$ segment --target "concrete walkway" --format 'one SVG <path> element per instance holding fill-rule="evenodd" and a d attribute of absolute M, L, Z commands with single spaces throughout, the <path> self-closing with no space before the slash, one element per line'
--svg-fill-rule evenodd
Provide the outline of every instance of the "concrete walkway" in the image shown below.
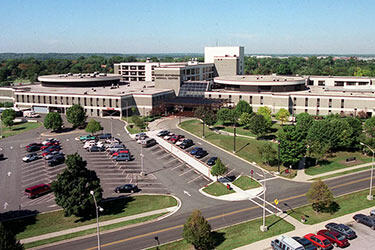
<path fill-rule="evenodd" d="M 295 230 L 284 234 L 285 235 L 292 237 L 294 236 L 298 236 L 302 237 L 307 234 L 310 233 L 315 233 L 321 229 L 325 229 L 325 225 L 331 222 L 340 223 L 349 225 L 352 223 L 354 223 L 354 219 L 352 217 L 356 214 L 360 213 L 365 214 L 369 214 L 372 208 L 369 208 L 336 218 L 326 221 L 312 225 L 308 225 L 299 223 L 303 225 L 298 225 L 297 223 L 297 227 L 294 223 L 292 223 L 287 219 L 286 221 L 296 226 Z M 259 241 L 253 243 L 242 247 L 236 248 L 239 250 L 251 250 L 256 249 L 258 250 L 271 249 L 270 242 L 278 236 L 274 236 L 269 238 Z"/>
<path fill-rule="evenodd" d="M 95 223 L 87 225 L 78 227 L 76 227 L 65 230 L 60 231 L 41 235 L 29 238 L 23 239 L 21 241 L 22 244 L 43 240 L 69 234 L 79 232 L 98 227 L 96 223 Z M 99 223 L 100 227 L 106 226 L 109 225 L 132 220 L 140 218 L 158 214 L 165 213 L 173 212 L 178 209 L 178 205 L 173 207 L 156 210 L 130 216 L 118 218 L 117 219 L 109 220 L 102 222 Z"/>

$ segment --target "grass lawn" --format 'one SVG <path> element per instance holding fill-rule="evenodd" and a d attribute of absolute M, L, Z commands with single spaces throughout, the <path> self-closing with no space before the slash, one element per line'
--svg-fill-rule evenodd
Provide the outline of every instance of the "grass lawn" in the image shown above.
<path fill-rule="evenodd" d="M 211 195 L 215 196 L 219 196 L 228 194 L 236 192 L 233 190 L 228 190 L 226 186 L 223 184 L 219 182 L 214 182 L 203 189 L 203 191 Z"/>
<path fill-rule="evenodd" d="M 236 127 L 236 133 L 242 135 L 253 137 L 255 138 L 257 136 L 254 134 L 249 130 L 242 127 Z M 234 132 L 233 126 L 224 126 L 226 127 L 221 127 L 221 130 L 220 127 L 215 127 L 218 128 L 220 130 L 226 131 L 231 133 L 235 133 Z"/>
<path fill-rule="evenodd" d="M 92 228 L 94 229 L 90 229 L 74 233 L 64 235 L 51 238 L 30 243 L 24 244 L 25 249 L 26 248 L 31 248 L 55 242 L 73 238 L 90 234 L 95 233 L 96 233 L 96 228 Z M 155 219 L 166 214 L 167 213 L 160 213 L 162 214 L 158 214 L 144 217 L 132 220 L 122 222 L 105 226 L 100 227 L 100 231 L 102 232 L 104 231 L 122 227 L 133 224 L 144 222 Z"/>
<path fill-rule="evenodd" d="M 9 226 L 13 227 L 17 233 L 17 239 L 22 239 L 48 233 L 55 232 L 75 227 L 96 223 L 96 218 L 80 222 L 78 218 L 73 216 L 69 217 L 64 217 L 62 209 L 54 212 L 39 214 L 34 217 L 29 217 L 25 219 L 11 221 Z M 129 197 L 122 199 L 114 200 L 104 203 L 101 205 L 104 209 L 103 213 L 100 217 L 100 221 L 105 221 L 118 218 L 155 210 L 175 206 L 177 205 L 177 201 L 171 196 L 155 195 L 142 195 L 138 196 Z"/>
<path fill-rule="evenodd" d="M 25 123 L 18 123 L 11 127 L 13 128 L 11 129 L 8 127 L 2 127 L 2 132 L 3 138 L 19 134 L 39 127 L 43 124 L 42 123 L 36 122 L 35 123 L 31 122 L 27 122 Z"/>
<path fill-rule="evenodd" d="M 261 162 L 261 158 L 257 148 L 261 145 L 266 143 L 271 144 L 277 151 L 277 144 L 267 141 L 258 140 L 249 138 L 240 137 L 236 137 L 236 154 L 242 158 L 251 162 L 255 162 L 259 165 L 270 171 L 276 171 L 277 167 L 266 166 Z M 206 126 L 205 133 L 205 140 L 206 140 L 214 144 L 227 151 L 232 152 L 233 150 L 233 136 L 224 135 L 218 134 L 212 131 Z M 202 123 L 198 120 L 190 120 L 181 122 L 180 127 L 202 138 Z M 285 171 L 285 167 L 281 166 L 281 171 Z"/>
<path fill-rule="evenodd" d="M 375 206 L 375 200 L 371 201 L 367 201 L 367 196 L 370 190 L 365 190 L 337 197 L 335 201 L 339 204 L 340 208 L 337 212 L 333 214 L 327 213 L 316 214 L 312 209 L 311 204 L 293 210 L 296 212 L 289 214 L 300 221 L 302 215 L 305 214 L 309 216 L 307 220 L 306 224 L 315 224 L 324 221 L 332 219 L 338 217 L 351 213 L 367 208 Z"/>
<path fill-rule="evenodd" d="M 147 130 L 143 129 L 142 129 L 138 127 L 133 124 L 129 125 L 127 125 L 127 130 L 132 134 L 136 134 L 141 132 L 145 132 Z"/>
<path fill-rule="evenodd" d="M 362 171 L 366 170 L 371 169 L 371 166 L 366 166 L 368 167 L 363 167 L 355 169 L 349 170 L 342 172 L 338 173 L 325 176 L 314 178 L 310 180 L 312 180 L 323 179 L 321 180 L 331 178 L 344 175 L 353 173 Z"/>
<path fill-rule="evenodd" d="M 241 176 L 232 183 L 243 190 L 246 190 L 256 188 L 261 186 L 257 181 L 247 176 Z"/>
<path fill-rule="evenodd" d="M 262 223 L 262 218 L 260 218 L 239 224 L 221 229 L 213 233 L 216 245 L 215 249 L 232 249 L 249 244 L 253 243 L 257 241 L 281 234 L 294 230 L 294 226 L 287 222 L 274 215 L 266 217 L 266 225 L 269 226 L 269 230 L 266 232 L 261 232 L 259 228 Z M 161 245 L 158 249 L 162 250 L 183 249 L 193 249 L 191 245 L 184 240 L 180 240 L 169 244 Z M 150 248 L 156 250 L 157 248 Z"/>
<path fill-rule="evenodd" d="M 325 173 L 331 171 L 337 170 L 365 163 L 371 162 L 371 157 L 364 155 L 360 152 L 346 152 L 340 151 L 342 152 L 336 152 L 334 157 L 328 158 L 326 162 L 323 164 L 311 167 L 305 169 L 305 173 L 309 175 L 315 175 Z M 350 157 L 356 157 L 357 161 L 350 163 L 346 163 L 345 160 Z"/>

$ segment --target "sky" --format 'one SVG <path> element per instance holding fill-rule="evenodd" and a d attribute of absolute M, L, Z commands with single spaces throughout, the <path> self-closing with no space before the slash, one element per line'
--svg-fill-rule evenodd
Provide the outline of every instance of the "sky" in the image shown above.
<path fill-rule="evenodd" d="M 59 1 L 49 0 L 1 0 L 0 9 L 0 52 L 39 53 L 49 52 L 68 53 L 203 53 L 205 46 L 245 46 L 245 54 L 325 54 L 375 54 L 375 0 L 212 0 L 63 0 Z"/>

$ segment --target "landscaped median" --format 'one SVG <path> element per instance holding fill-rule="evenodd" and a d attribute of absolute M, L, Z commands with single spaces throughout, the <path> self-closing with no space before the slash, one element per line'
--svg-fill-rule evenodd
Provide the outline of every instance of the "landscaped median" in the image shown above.
<path fill-rule="evenodd" d="M 39 127 L 43 124 L 39 122 L 19 122 L 21 123 L 17 123 L 10 128 L 8 127 L 3 127 L 2 130 L 2 134 L 3 138 L 16 135 Z M 1 124 L 0 124 L 1 127 L 3 125 Z"/>
<path fill-rule="evenodd" d="M 233 183 L 233 185 L 235 185 L 243 190 L 247 190 L 260 187 L 261 186 L 259 182 L 258 182 L 252 178 L 248 176 L 240 176 L 240 177 L 236 179 Z"/>
<path fill-rule="evenodd" d="M 350 194 L 339 196 L 335 198 L 335 202 L 337 202 L 340 208 L 337 212 L 332 214 L 328 213 L 316 213 L 312 208 L 311 204 L 297 208 L 292 211 L 289 211 L 290 215 L 299 221 L 303 215 L 307 219 L 306 224 L 310 224 L 310 225 L 332 219 L 364 209 L 369 208 L 375 206 L 375 200 L 370 201 L 366 199 L 369 193 L 369 189 L 361 191 L 355 192 Z M 375 189 L 372 190 L 375 192 Z"/>
<path fill-rule="evenodd" d="M 213 182 L 203 189 L 202 191 L 205 192 L 210 195 L 215 196 L 220 196 L 230 194 L 235 192 L 233 189 L 229 190 L 225 185 L 219 182 Z"/>
<path fill-rule="evenodd" d="M 13 228 L 17 233 L 17 239 L 26 243 L 25 248 L 33 247 L 66 239 L 72 238 L 93 233 L 96 231 L 96 219 L 83 220 L 73 216 L 65 218 L 62 210 L 57 211 L 39 214 L 33 217 L 28 217 L 23 219 L 6 222 L 6 224 Z M 114 222 L 100 228 L 102 231 L 122 227 L 128 225 L 152 220 L 166 214 L 170 208 L 177 206 L 177 201 L 174 197 L 165 195 L 138 195 L 118 199 L 114 199 L 101 205 L 105 209 L 99 219 L 101 223 L 106 224 L 106 221 Z M 54 235 L 50 238 L 42 237 L 47 234 Z M 50 234 L 55 232 L 61 232 L 56 234 Z M 142 214 L 145 216 L 135 216 Z M 36 236 L 42 236 L 36 238 Z M 81 232 L 81 227 L 83 227 Z"/>
<path fill-rule="evenodd" d="M 280 218 L 274 215 L 266 217 L 266 222 L 268 227 L 268 231 L 264 232 L 259 231 L 262 224 L 262 218 L 260 218 L 249 221 L 235 225 L 216 230 L 213 234 L 215 245 L 215 249 L 232 249 L 246 245 L 264 239 L 289 232 L 294 230 L 296 228 L 294 226 Z M 188 244 L 185 240 L 178 240 L 178 241 L 152 248 L 150 249 L 154 250 L 158 249 L 162 250 L 183 249 L 192 249 L 192 245 Z"/>

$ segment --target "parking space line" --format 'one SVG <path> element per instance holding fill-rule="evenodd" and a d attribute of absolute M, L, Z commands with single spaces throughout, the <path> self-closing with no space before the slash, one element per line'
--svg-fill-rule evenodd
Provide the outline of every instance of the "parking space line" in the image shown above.
<path fill-rule="evenodd" d="M 182 176 L 189 172 L 193 171 L 194 170 L 196 169 L 190 168 L 189 170 L 179 175 L 180 176 Z"/>
<path fill-rule="evenodd" d="M 228 175 L 234 171 L 236 169 L 233 169 L 229 171 L 226 175 Z"/>
<path fill-rule="evenodd" d="M 195 178 L 187 182 L 188 183 L 194 182 L 196 180 L 202 177 L 202 175 L 200 175 Z"/>
<path fill-rule="evenodd" d="M 170 169 L 172 170 L 176 169 L 182 166 L 184 166 L 184 164 L 179 164 L 181 165 L 178 165 Z"/>

